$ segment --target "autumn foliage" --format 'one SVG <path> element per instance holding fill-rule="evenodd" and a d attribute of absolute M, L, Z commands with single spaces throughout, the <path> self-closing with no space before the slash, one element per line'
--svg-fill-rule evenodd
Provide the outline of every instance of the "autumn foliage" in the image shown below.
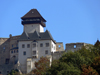
<path fill-rule="evenodd" d="M 100 75 L 100 43 L 98 40 L 94 45 L 90 45 L 90 44 L 81 48 L 80 50 L 74 52 L 68 51 L 70 52 L 65 52 L 59 60 L 55 60 L 53 61 L 51 67 L 49 61 L 47 58 L 43 57 L 42 56 L 38 62 L 35 62 L 35 67 L 37 68 L 32 71 L 32 72 L 37 75 Z"/>
<path fill-rule="evenodd" d="M 95 58 L 93 64 L 92 62 L 92 66 L 95 70 L 96 68 L 96 70 L 100 75 L 100 56 Z"/>
<path fill-rule="evenodd" d="M 95 70 L 91 67 L 84 64 L 82 66 L 82 71 L 81 75 L 100 75 L 95 71 L 97 70 Z"/>
<path fill-rule="evenodd" d="M 48 69 L 50 66 L 50 62 L 48 58 L 46 57 L 41 57 L 39 61 L 34 63 L 36 64 L 35 65 L 36 69 L 35 69 L 31 72 L 37 75 L 42 75 L 46 74 L 47 67 Z"/>

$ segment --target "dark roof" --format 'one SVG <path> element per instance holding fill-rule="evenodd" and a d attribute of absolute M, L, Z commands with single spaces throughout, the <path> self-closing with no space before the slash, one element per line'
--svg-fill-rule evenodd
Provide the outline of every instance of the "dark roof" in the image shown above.
<path fill-rule="evenodd" d="M 30 40 L 51 40 L 55 42 L 56 43 L 48 30 L 44 31 L 46 32 L 40 33 L 36 31 L 33 32 L 35 33 L 28 33 L 28 34 L 24 31 L 21 36 L 18 40 L 20 41 L 27 40 L 25 41 Z"/>
<path fill-rule="evenodd" d="M 24 40 L 28 40 L 29 38 L 28 34 L 25 32 L 23 32 L 19 39 Z"/>
<path fill-rule="evenodd" d="M 43 34 L 42 34 L 41 38 L 46 39 L 53 39 L 53 38 L 48 30 L 46 30 L 46 31 L 43 36 Z M 41 34 L 40 33 L 40 35 L 41 35 Z"/>
<path fill-rule="evenodd" d="M 22 17 L 21 18 L 21 19 L 25 19 L 34 18 L 41 18 L 45 23 L 46 21 L 37 10 L 38 9 L 32 9 Z"/>

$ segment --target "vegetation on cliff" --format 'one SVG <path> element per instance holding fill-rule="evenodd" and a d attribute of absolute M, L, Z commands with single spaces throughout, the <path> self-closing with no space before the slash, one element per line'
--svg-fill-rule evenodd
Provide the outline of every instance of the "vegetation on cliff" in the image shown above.
<path fill-rule="evenodd" d="M 35 68 L 31 73 L 31 74 L 42 75 L 100 75 L 100 43 L 97 39 L 97 42 L 93 45 L 88 45 L 83 47 L 79 50 L 74 52 L 68 51 L 70 52 L 65 52 L 59 60 L 55 60 L 53 61 L 51 66 L 50 67 L 49 62 L 48 58 L 42 57 L 41 57 L 39 61 L 35 63 L 36 70 Z M 10 73 L 9 75 L 11 75 Z"/>
<path fill-rule="evenodd" d="M 81 48 L 80 50 L 73 52 L 70 51 L 63 54 L 61 58 L 58 60 L 54 60 L 52 63 L 51 67 L 46 68 L 45 65 L 44 67 L 42 66 L 43 68 L 45 67 L 46 69 L 45 68 L 45 73 L 41 73 L 41 72 L 38 74 L 36 75 L 100 75 L 100 42 L 97 41 L 94 45 L 88 45 Z"/>

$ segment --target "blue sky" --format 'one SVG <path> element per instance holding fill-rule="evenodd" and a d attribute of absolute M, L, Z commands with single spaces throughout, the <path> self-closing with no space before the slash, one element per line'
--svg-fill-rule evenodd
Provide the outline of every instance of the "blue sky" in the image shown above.
<path fill-rule="evenodd" d="M 100 41 L 100 0 L 0 0 L 0 37 L 9 37 L 9 33 L 10 34 L 14 35 L 12 36 L 21 35 L 23 31 L 23 25 L 21 25 L 21 17 L 25 15 L 28 11 L 34 8 L 36 8 L 47 21 L 46 24 L 45 30 L 48 29 L 52 35 L 54 39 L 58 42 L 63 42 L 64 46 L 65 46 L 66 43 L 70 43 L 83 42 L 93 44 L 95 43 L 98 38 Z"/>

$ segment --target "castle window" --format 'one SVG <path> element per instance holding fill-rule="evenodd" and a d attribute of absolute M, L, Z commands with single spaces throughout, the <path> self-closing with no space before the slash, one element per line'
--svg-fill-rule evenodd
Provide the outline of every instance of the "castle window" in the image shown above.
<path fill-rule="evenodd" d="M 15 49 L 14 52 L 15 54 Z"/>
<path fill-rule="evenodd" d="M 22 44 L 22 48 L 25 48 L 25 44 Z"/>
<path fill-rule="evenodd" d="M 27 48 L 30 48 L 30 44 L 27 44 Z"/>
<path fill-rule="evenodd" d="M 33 48 L 37 46 L 36 45 L 34 42 L 33 47 Z"/>
<path fill-rule="evenodd" d="M 36 55 L 36 51 L 33 51 L 33 55 Z"/>
<path fill-rule="evenodd" d="M 48 54 L 48 50 L 45 50 L 45 54 Z"/>
<path fill-rule="evenodd" d="M 2 48 L 5 49 L 5 47 Z"/>
<path fill-rule="evenodd" d="M 18 49 L 17 52 L 18 54 Z"/>
<path fill-rule="evenodd" d="M 43 47 L 43 44 L 41 42 L 40 47 Z"/>
<path fill-rule="evenodd" d="M 5 62 L 5 64 L 8 64 L 9 63 L 9 59 L 6 59 Z"/>
<path fill-rule="evenodd" d="M 13 53 L 13 50 L 11 50 L 11 53 Z"/>
<path fill-rule="evenodd" d="M 37 56 L 33 56 L 33 58 L 37 58 Z"/>
<path fill-rule="evenodd" d="M 13 48 L 13 43 L 12 46 Z"/>
<path fill-rule="evenodd" d="M 58 45 L 59 48 L 61 48 L 61 45 Z"/>
<path fill-rule="evenodd" d="M 18 47 L 18 44 L 16 44 L 16 47 Z"/>
<path fill-rule="evenodd" d="M 24 50 L 23 55 L 26 55 L 26 51 L 25 52 Z"/>
<path fill-rule="evenodd" d="M 76 45 L 74 45 L 74 48 L 76 48 Z"/>
<path fill-rule="evenodd" d="M 49 43 L 46 43 L 46 47 L 49 47 Z"/>

